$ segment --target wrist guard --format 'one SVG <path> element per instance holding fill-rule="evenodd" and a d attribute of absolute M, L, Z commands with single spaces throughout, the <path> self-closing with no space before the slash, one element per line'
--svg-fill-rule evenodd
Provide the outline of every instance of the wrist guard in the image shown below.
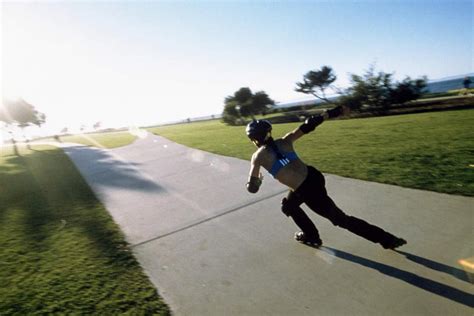
<path fill-rule="evenodd" d="M 260 186 L 262 182 L 262 180 L 261 179 L 257 177 L 251 176 L 249 181 L 246 185 L 247 189 L 250 193 L 254 193 L 258 192 Z"/>
<path fill-rule="evenodd" d="M 327 111 L 329 118 L 332 118 L 337 117 L 343 114 L 343 110 L 342 106 L 338 106 L 332 109 L 328 110 Z"/>
<path fill-rule="evenodd" d="M 323 116 L 319 115 L 313 115 L 306 119 L 304 123 L 300 125 L 299 129 L 305 134 L 306 134 L 315 130 L 316 127 L 321 124 L 324 120 Z"/>

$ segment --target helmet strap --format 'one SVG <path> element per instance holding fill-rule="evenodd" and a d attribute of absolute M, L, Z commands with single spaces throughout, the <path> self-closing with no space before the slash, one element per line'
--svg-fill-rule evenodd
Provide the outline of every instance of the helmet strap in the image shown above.
<path fill-rule="evenodd" d="M 264 142 L 262 143 L 266 144 L 271 138 L 272 140 L 271 132 L 270 130 L 265 137 Z"/>

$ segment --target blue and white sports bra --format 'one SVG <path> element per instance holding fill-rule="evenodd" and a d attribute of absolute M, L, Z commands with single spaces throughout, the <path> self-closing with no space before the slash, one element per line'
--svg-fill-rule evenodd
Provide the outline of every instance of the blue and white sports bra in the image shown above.
<path fill-rule="evenodd" d="M 277 174 L 282 168 L 298 158 L 298 157 L 295 152 L 288 152 L 283 154 L 284 156 L 283 158 L 279 159 L 276 160 L 269 171 L 271 175 L 275 178 Z"/>

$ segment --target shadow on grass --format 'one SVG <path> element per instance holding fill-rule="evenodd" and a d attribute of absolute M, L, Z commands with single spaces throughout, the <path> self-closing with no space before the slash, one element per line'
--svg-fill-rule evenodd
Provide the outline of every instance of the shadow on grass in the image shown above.
<path fill-rule="evenodd" d="M 0 314 L 95 314 L 112 315 L 130 312 L 134 314 L 167 314 L 167 307 L 161 303 L 157 293 L 142 273 L 121 232 L 108 213 L 97 199 L 66 155 L 60 149 L 40 151 L 21 151 L 22 157 L 0 156 L 0 281 L 4 285 L 1 291 Z"/>
<path fill-rule="evenodd" d="M 324 246 L 318 249 L 332 256 L 369 268 L 376 270 L 383 274 L 400 280 L 424 290 L 451 300 L 470 307 L 474 307 L 474 296 L 468 293 L 447 285 L 422 277 L 410 272 L 368 259 L 329 247 Z M 438 268 L 444 265 L 421 258 L 424 263 L 428 261 L 431 263 L 427 266 L 431 268 L 434 267 Z M 446 266 L 444 266 L 443 270 L 446 270 Z"/>
<path fill-rule="evenodd" d="M 26 188 L 20 184 L 27 180 L 27 169 L 23 157 L 12 152 L 11 154 L 5 154 L 1 156 L 0 167 L 0 225 L 3 222 L 9 207 L 18 205 L 24 198 L 25 190 Z"/>
<path fill-rule="evenodd" d="M 37 250 L 46 249 L 49 245 L 48 239 L 56 234 L 62 222 L 69 228 L 78 228 L 85 233 L 102 254 L 115 259 L 133 259 L 126 250 L 127 246 L 123 236 L 109 214 L 104 208 L 67 156 L 60 149 L 24 151 L 21 156 L 3 156 L 3 163 L 0 167 L 0 206 L 0 225 L 3 225 L 8 212 L 14 212 L 13 217 L 21 222 L 22 235 L 28 248 Z M 144 178 L 136 171 L 127 164 L 110 160 L 108 156 L 99 154 L 93 155 L 100 160 L 101 168 L 113 168 L 113 176 L 109 184 L 108 178 L 104 177 L 102 184 L 155 192 L 162 191 L 161 187 L 150 180 Z"/>
<path fill-rule="evenodd" d="M 0 180 L 3 185 L 0 188 L 0 203 L 3 207 L 0 210 L 0 225 L 3 225 L 7 216 L 15 222 L 22 222 L 19 226 L 21 233 L 16 235 L 24 239 L 26 248 L 36 251 L 42 251 L 46 245 L 46 239 L 51 235 L 47 226 L 54 220 L 54 216 L 46 198 L 43 193 L 48 188 L 43 188 L 33 175 L 29 163 L 31 159 L 36 159 L 38 154 L 34 153 L 29 154 L 23 153 L 13 156 L 3 156 L 3 163 L 0 167 Z"/>

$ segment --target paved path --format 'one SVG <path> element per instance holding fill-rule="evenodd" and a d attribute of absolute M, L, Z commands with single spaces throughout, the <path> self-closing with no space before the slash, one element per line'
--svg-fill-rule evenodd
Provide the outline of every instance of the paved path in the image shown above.
<path fill-rule="evenodd" d="M 138 259 L 175 315 L 472 315 L 474 306 L 472 276 L 464 270 L 459 260 L 473 258 L 473 198 L 447 195 L 326 175 L 329 193 L 340 207 L 350 214 L 364 219 L 408 240 L 400 252 L 388 251 L 342 229 L 332 226 L 328 220 L 308 211 L 321 233 L 325 246 L 318 250 L 299 244 L 292 239 L 296 226 L 278 209 L 286 189 L 267 174 L 259 194 L 253 195 L 245 191 L 248 168 L 248 161 L 215 155 L 181 146 L 158 136 L 149 136 L 123 148 L 107 150 L 78 146 L 69 146 L 64 148 L 94 191 L 123 230 Z"/>

